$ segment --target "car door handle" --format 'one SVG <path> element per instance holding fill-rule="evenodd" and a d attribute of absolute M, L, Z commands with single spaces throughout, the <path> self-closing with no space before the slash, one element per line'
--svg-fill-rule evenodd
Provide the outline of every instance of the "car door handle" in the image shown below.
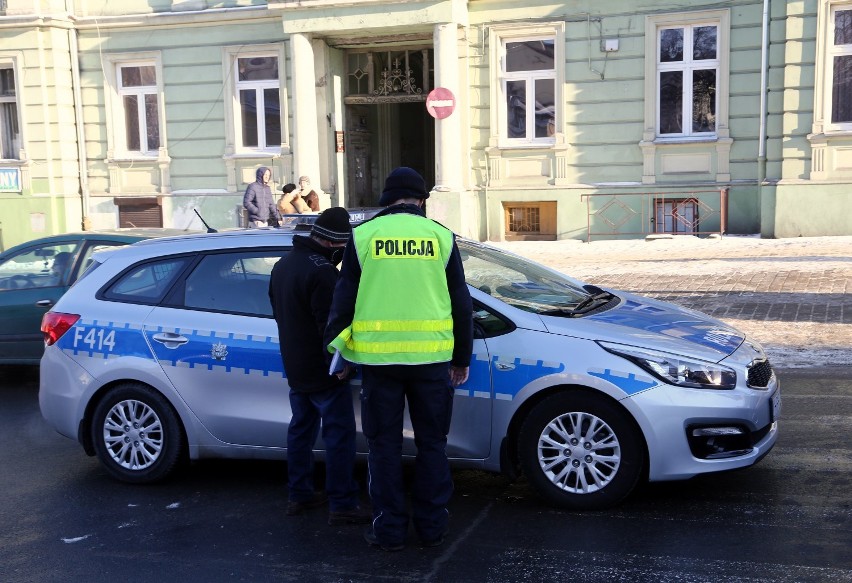
<path fill-rule="evenodd" d="M 507 371 L 514 370 L 515 366 L 513 363 L 507 363 L 496 361 L 495 361 L 494 365 L 497 370 L 503 371 Z"/>
<path fill-rule="evenodd" d="M 55 304 L 52 300 L 48 299 L 44 299 L 36 302 L 35 303 L 36 306 L 41 307 L 51 307 Z"/>
<path fill-rule="evenodd" d="M 168 348 L 174 349 L 188 342 L 187 338 L 178 334 L 172 333 L 160 333 L 153 335 L 152 339 L 163 344 Z"/>

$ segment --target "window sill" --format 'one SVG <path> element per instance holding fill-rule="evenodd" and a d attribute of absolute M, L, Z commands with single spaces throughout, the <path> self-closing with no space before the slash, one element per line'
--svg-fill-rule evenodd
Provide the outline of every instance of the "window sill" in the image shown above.
<path fill-rule="evenodd" d="M 120 155 L 111 157 L 106 160 L 109 163 L 128 163 L 143 162 L 156 163 L 160 159 L 155 155 L 152 156 L 148 155 Z"/>
<path fill-rule="evenodd" d="M 517 150 L 551 150 L 555 149 L 557 145 L 556 141 L 549 141 L 551 142 L 525 143 L 520 143 L 516 144 L 510 143 L 499 143 L 495 148 L 504 151 Z"/>
<path fill-rule="evenodd" d="M 694 137 L 690 136 L 686 137 L 672 137 L 668 138 L 664 137 L 657 137 L 651 142 L 656 145 L 679 144 L 696 144 L 715 143 L 719 141 L 719 137 L 715 135 L 711 137 L 710 136 Z"/>
<path fill-rule="evenodd" d="M 246 159 L 264 159 L 277 158 L 281 156 L 281 149 L 274 149 L 276 150 L 264 151 L 244 151 L 223 155 L 223 159 L 227 160 Z"/>
<path fill-rule="evenodd" d="M 830 130 L 826 129 L 822 133 L 810 134 L 807 137 L 810 142 L 821 141 L 827 141 L 835 139 L 847 139 L 852 138 L 852 129 L 838 129 Z"/>

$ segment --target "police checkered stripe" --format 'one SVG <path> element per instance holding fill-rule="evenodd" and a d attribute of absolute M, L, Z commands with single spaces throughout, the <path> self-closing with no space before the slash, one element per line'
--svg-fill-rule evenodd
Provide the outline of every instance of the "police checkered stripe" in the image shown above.
<path fill-rule="evenodd" d="M 147 327 L 147 334 L 169 333 L 182 335 L 188 337 L 218 339 L 226 341 L 244 341 L 268 344 L 273 343 L 277 345 L 279 341 L 277 336 L 256 335 L 189 328 L 183 328 L 171 326 Z M 167 354 L 175 358 L 165 358 L 161 356 L 159 360 L 162 365 L 183 368 L 204 368 L 208 370 L 220 369 L 252 376 L 266 376 L 284 378 L 282 372 L 268 368 L 248 368 L 236 366 L 213 364 L 198 366 L 179 360 L 180 352 L 169 351 Z M 90 358 L 101 360 L 111 360 L 128 356 L 128 354 L 119 350 L 110 351 L 83 345 L 75 348 L 61 348 L 63 352 L 70 356 L 86 356 Z M 95 327 L 120 331 L 129 331 L 142 332 L 144 327 L 141 323 L 118 322 L 109 320 L 87 319 L 82 318 L 77 324 L 82 327 Z M 134 353 L 133 356 L 154 359 L 154 355 L 146 350 L 146 354 Z"/>

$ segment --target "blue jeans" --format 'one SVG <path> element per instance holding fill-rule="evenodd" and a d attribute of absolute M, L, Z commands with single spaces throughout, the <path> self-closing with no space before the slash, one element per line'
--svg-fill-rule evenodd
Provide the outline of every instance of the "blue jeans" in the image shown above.
<path fill-rule="evenodd" d="M 299 392 L 291 390 L 289 394 L 292 416 L 288 431 L 287 445 L 289 500 L 297 502 L 308 501 L 314 495 L 314 448 L 321 424 L 326 453 L 326 487 L 330 510 L 335 512 L 353 509 L 358 506 L 358 487 L 353 475 L 355 456 L 355 436 L 356 428 L 352 395 L 348 382 L 332 389 L 316 392 Z"/>
<path fill-rule="evenodd" d="M 417 452 L 415 462 L 415 479 L 411 495 L 412 515 L 415 531 L 423 541 L 435 540 L 446 532 L 448 524 L 448 504 L 453 492 L 453 485 L 446 451 L 447 437 L 450 425 L 454 391 L 449 382 L 449 363 L 407 365 L 363 366 L 361 400 L 362 429 L 368 443 L 369 491 L 373 508 L 373 532 L 382 544 L 397 544 L 404 541 L 409 519 L 403 486 L 402 455 L 404 407 L 407 399 Z"/>

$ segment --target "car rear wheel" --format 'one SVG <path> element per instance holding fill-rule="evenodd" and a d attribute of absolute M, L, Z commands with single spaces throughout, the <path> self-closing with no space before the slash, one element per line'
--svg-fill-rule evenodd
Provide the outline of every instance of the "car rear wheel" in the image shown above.
<path fill-rule="evenodd" d="M 552 395 L 536 405 L 530 412 L 523 423 L 519 436 L 519 455 L 522 469 L 535 490 L 548 502 L 565 509 L 586 510 L 607 508 L 621 502 L 635 487 L 641 475 L 645 457 L 644 443 L 638 429 L 624 411 L 604 398 L 585 393 L 574 392 Z"/>
<path fill-rule="evenodd" d="M 149 483 L 165 479 L 176 467 L 183 451 L 184 439 L 177 415 L 165 398 L 149 387 L 134 382 L 115 387 L 108 392 L 95 409 L 92 424 L 92 434 L 95 450 L 100 461 L 112 476 L 122 481 L 133 483 Z"/>

